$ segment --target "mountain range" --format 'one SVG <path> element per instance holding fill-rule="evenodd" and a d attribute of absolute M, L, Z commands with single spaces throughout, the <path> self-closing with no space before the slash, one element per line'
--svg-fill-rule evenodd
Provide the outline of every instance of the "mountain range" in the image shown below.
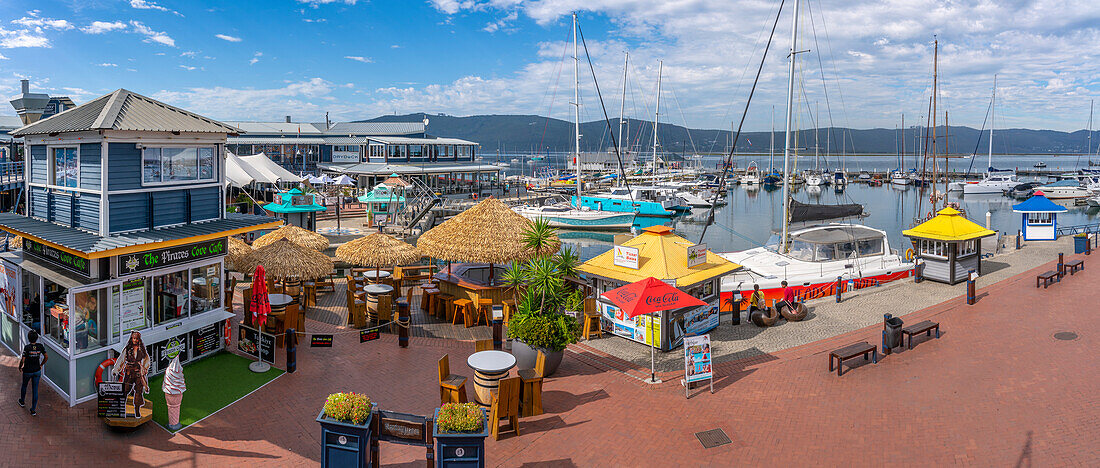
<path fill-rule="evenodd" d="M 564 120 L 534 115 L 479 115 L 459 117 L 442 114 L 386 115 L 364 121 L 381 122 L 416 122 L 429 119 L 428 133 L 435 136 L 457 138 L 478 142 L 481 154 L 551 152 L 572 151 L 575 124 Z M 1014 129 L 994 129 L 994 152 L 998 154 L 1086 154 L 1089 140 L 1087 131 L 1065 132 L 1050 130 Z M 863 129 L 830 128 L 816 129 L 818 148 L 822 153 L 843 153 L 897 154 L 902 131 L 888 128 Z M 661 152 L 702 154 L 728 152 L 731 130 L 691 129 L 676 125 L 660 123 L 657 132 Z M 936 129 L 937 141 L 941 151 L 946 138 L 952 154 L 984 153 L 988 151 L 988 132 L 965 126 L 940 127 Z M 581 151 L 602 151 L 611 147 L 611 133 L 619 137 L 618 118 L 613 118 L 610 127 L 605 120 L 581 123 Z M 641 153 L 652 152 L 653 123 L 627 118 L 626 125 L 630 147 Z M 771 142 L 768 132 L 743 132 L 737 146 L 737 151 L 767 153 Z M 815 129 L 798 131 L 798 145 L 803 153 L 815 150 Z M 906 154 L 913 154 L 918 144 L 920 128 L 911 126 L 904 131 Z M 775 134 L 775 151 L 782 152 L 784 134 L 779 130 Z M 1100 142 L 1100 131 L 1093 130 L 1093 150 Z"/>

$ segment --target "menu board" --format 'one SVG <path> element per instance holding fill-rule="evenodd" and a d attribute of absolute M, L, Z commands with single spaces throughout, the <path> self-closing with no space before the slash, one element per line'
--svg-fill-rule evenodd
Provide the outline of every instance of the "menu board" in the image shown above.
<path fill-rule="evenodd" d="M 126 403 L 126 395 L 123 390 L 125 388 L 121 382 L 102 382 L 98 384 L 97 415 L 100 417 L 120 418 L 125 417 Z"/>
<path fill-rule="evenodd" d="M 198 357 L 217 350 L 220 344 L 220 326 L 217 324 L 213 324 L 190 332 L 190 338 L 193 357 Z"/>
<path fill-rule="evenodd" d="M 274 364 L 275 358 L 275 337 L 269 334 L 260 332 L 256 329 L 242 325 L 240 325 L 238 335 L 238 349 L 246 354 L 268 363 Z"/>
<path fill-rule="evenodd" d="M 686 382 L 694 382 L 713 378 L 711 355 L 711 351 L 709 335 L 700 335 L 698 336 L 689 336 L 684 338 L 685 366 L 685 378 Z"/>
<path fill-rule="evenodd" d="M 145 303 L 145 279 L 136 279 L 124 282 L 122 286 L 120 296 L 116 302 L 119 306 L 121 317 L 121 328 L 124 333 L 131 330 L 144 328 L 146 324 Z"/>

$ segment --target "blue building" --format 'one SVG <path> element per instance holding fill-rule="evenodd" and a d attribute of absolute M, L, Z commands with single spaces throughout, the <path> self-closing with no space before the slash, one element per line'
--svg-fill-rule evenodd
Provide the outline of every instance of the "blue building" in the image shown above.
<path fill-rule="evenodd" d="M 1046 198 L 1041 191 L 1036 191 L 1031 198 L 1019 204 L 1013 205 L 1013 212 L 1021 214 L 1021 228 L 1024 241 L 1057 240 L 1057 214 L 1068 211 L 1068 209 Z"/>
<path fill-rule="evenodd" d="M 225 138 L 241 133 L 238 128 L 179 109 L 121 88 L 68 111 L 29 124 L 10 133 L 22 138 L 27 159 L 25 167 L 27 214 L 0 213 L 0 231 L 22 238 L 21 250 L 0 254 L 0 342 L 14 352 L 23 348 L 28 330 L 39 330 L 49 355 L 43 379 L 72 405 L 95 397 L 94 373 L 101 363 L 118 355 L 131 331 L 140 331 L 152 361 L 151 373 L 160 372 L 177 355 L 184 362 L 206 356 L 223 347 L 223 328 L 232 314 L 225 309 L 224 262 L 228 237 L 283 224 L 273 218 L 225 213 Z"/>

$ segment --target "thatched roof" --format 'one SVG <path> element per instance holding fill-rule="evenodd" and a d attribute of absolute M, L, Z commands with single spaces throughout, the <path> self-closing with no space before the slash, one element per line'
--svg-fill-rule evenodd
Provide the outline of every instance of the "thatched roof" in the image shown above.
<path fill-rule="evenodd" d="M 323 251 L 329 247 L 329 242 L 326 237 L 313 231 L 309 231 L 294 225 L 286 225 L 260 237 L 253 242 L 253 248 L 257 249 L 271 244 L 277 240 L 285 238 L 295 243 L 312 249 L 318 251 Z"/>
<path fill-rule="evenodd" d="M 522 233 L 533 223 L 512 210 L 502 202 L 494 198 L 488 198 L 469 209 L 431 229 L 419 237 L 417 247 L 424 255 L 439 259 L 462 262 L 506 263 L 515 260 L 523 260 L 531 258 L 537 254 L 526 248 L 522 241 Z M 548 251 L 543 253 L 554 253 L 560 248 L 560 241 L 555 236 Z"/>
<path fill-rule="evenodd" d="M 333 271 L 333 262 L 328 256 L 315 250 L 293 243 L 286 239 L 279 239 L 268 245 L 257 248 L 250 254 L 243 258 L 237 267 L 246 272 L 253 272 L 257 265 L 264 265 L 267 277 L 275 279 L 281 279 L 295 277 L 306 280 L 322 278 Z"/>
<path fill-rule="evenodd" d="M 419 261 L 423 256 L 414 246 L 388 235 L 380 233 L 373 233 L 353 240 L 342 245 L 336 249 L 336 258 L 354 265 L 369 267 L 381 267 L 405 265 Z"/>
<path fill-rule="evenodd" d="M 247 244 L 242 240 L 234 236 L 230 236 L 228 243 L 228 250 L 226 259 L 230 266 L 235 268 L 239 264 L 243 264 L 242 260 L 253 251 L 252 247 Z"/>

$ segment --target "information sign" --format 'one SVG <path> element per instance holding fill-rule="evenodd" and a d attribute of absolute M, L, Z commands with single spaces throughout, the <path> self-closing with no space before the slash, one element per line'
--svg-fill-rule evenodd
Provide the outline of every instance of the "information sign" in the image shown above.
<path fill-rule="evenodd" d="M 97 415 L 101 417 L 120 418 L 125 417 L 126 405 L 126 395 L 124 392 L 124 385 L 120 382 L 102 382 L 98 384 Z"/>
<path fill-rule="evenodd" d="M 613 248 L 614 254 L 613 261 L 614 265 L 634 269 L 639 269 L 639 252 L 638 248 L 616 245 Z"/>
<path fill-rule="evenodd" d="M 689 268 L 706 263 L 707 245 L 706 243 L 687 246 L 687 267 Z"/>
<path fill-rule="evenodd" d="M 191 346 L 193 359 L 218 349 L 220 342 L 220 333 L 221 327 L 217 324 L 213 324 L 190 332 Z"/>
<path fill-rule="evenodd" d="M 685 376 L 684 380 L 685 392 L 685 396 L 687 396 L 691 383 L 709 379 L 710 383 L 711 393 L 713 393 L 713 375 L 710 340 L 709 335 L 699 335 L 697 336 L 688 336 L 684 338 L 685 366 Z"/>
<path fill-rule="evenodd" d="M 146 323 L 145 304 L 145 279 L 136 279 L 124 282 L 122 286 L 120 296 L 117 303 L 119 305 L 121 317 L 121 328 L 124 333 L 134 329 L 139 329 L 144 328 Z"/>
<path fill-rule="evenodd" d="M 310 347 L 332 347 L 333 338 L 333 334 L 315 334 L 311 336 Z"/>
<path fill-rule="evenodd" d="M 261 332 L 253 328 L 242 325 L 240 325 L 238 335 L 238 349 L 246 354 L 268 363 L 274 364 L 275 358 L 275 339 L 274 335 Z"/>
<path fill-rule="evenodd" d="M 376 329 L 365 329 L 360 332 L 360 343 L 364 342 L 376 340 L 380 338 L 380 334 L 379 329 L 375 328 Z"/>

